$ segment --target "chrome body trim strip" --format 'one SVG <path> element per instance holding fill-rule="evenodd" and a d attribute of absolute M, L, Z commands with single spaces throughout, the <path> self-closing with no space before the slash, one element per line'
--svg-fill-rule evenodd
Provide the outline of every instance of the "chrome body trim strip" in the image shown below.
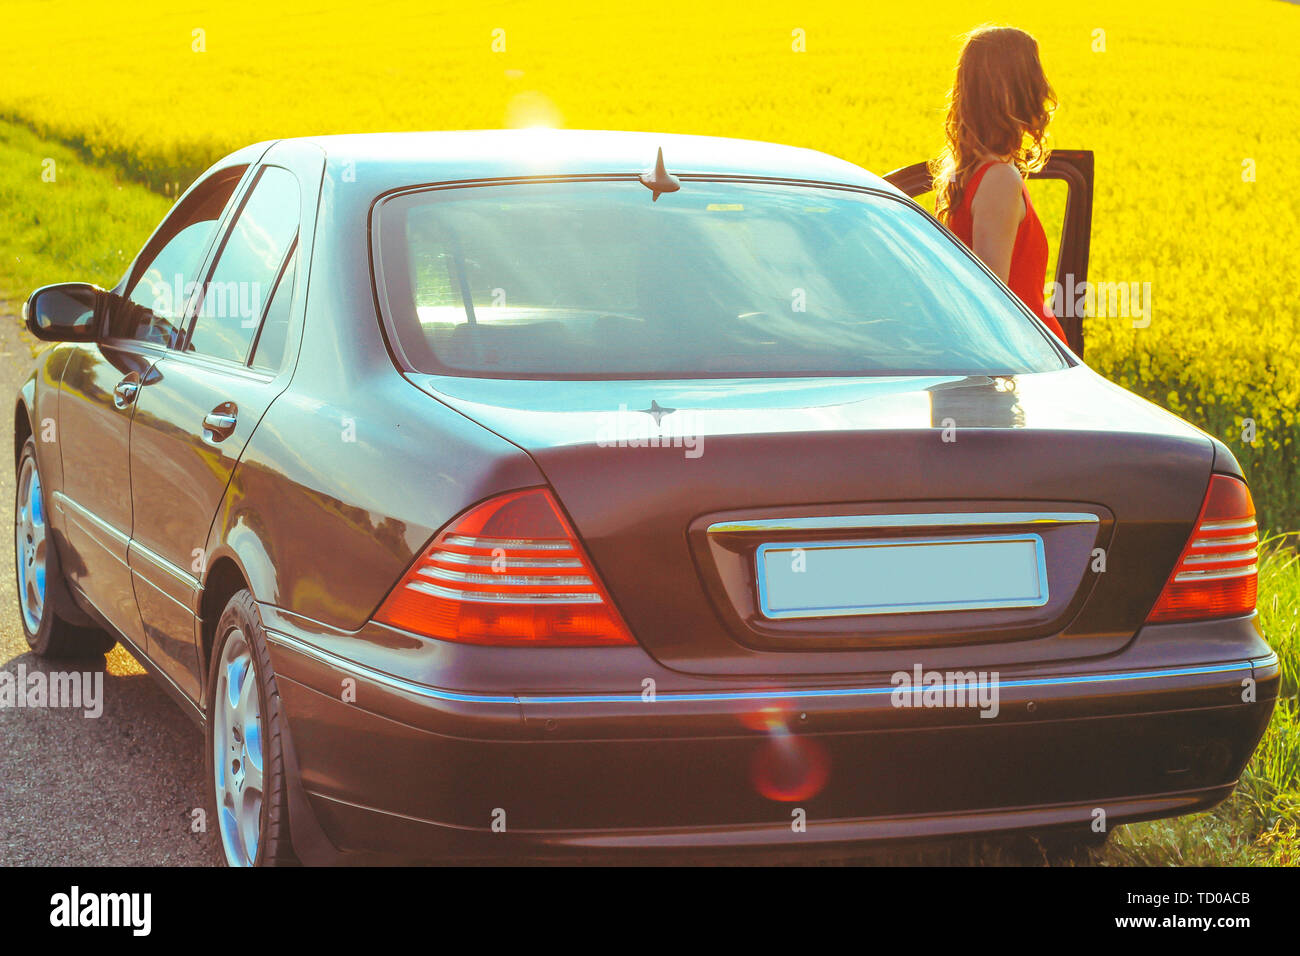
<path fill-rule="evenodd" d="M 449 589 L 424 581 L 411 581 L 405 587 L 438 597 L 466 603 L 481 603 L 526 606 L 562 604 L 604 604 L 601 594 L 589 592 L 535 592 L 527 594 L 513 594 L 506 592 L 480 592 Z"/>
<path fill-rule="evenodd" d="M 346 659 L 278 631 L 267 630 L 267 636 L 270 641 L 327 665 L 383 685 L 431 699 L 455 702 L 512 704 L 640 703 L 652 714 L 655 702 L 746 701 L 788 701 L 793 699 L 861 697 L 889 695 L 897 690 L 892 684 L 864 687 L 766 690 L 752 691 L 661 693 L 648 703 L 639 691 L 625 694 L 562 695 L 496 695 L 453 692 L 399 678 Z M 1196 675 L 1241 672 L 1252 676 L 1254 665 L 1267 666 L 1270 662 L 1268 658 L 1257 661 L 1245 660 L 1214 664 L 1139 671 L 1093 673 L 1051 678 L 1000 679 L 995 685 L 1000 688 L 1062 686 L 1163 679 Z"/>
<path fill-rule="evenodd" d="M 437 580 L 474 584 L 512 586 L 555 586 L 592 587 L 592 580 L 586 575 L 524 575 L 494 572 L 488 569 L 478 572 L 458 571 L 425 565 L 417 568 L 417 574 Z"/>
<path fill-rule="evenodd" d="M 968 513 L 936 513 L 816 516 L 724 521 L 711 524 L 707 529 L 708 534 L 800 532 L 821 530 L 844 531 L 908 528 L 934 529 L 951 527 L 1062 524 L 1097 524 L 1100 520 L 1098 515 L 1085 512 L 972 512 Z"/>
<path fill-rule="evenodd" d="M 573 546 L 571 542 L 564 540 L 481 538 L 448 532 L 442 540 L 441 544 L 446 544 L 487 549 L 511 549 L 531 551 L 571 551 Z"/>
<path fill-rule="evenodd" d="M 428 553 L 428 560 L 444 563 L 478 567 L 491 567 L 482 563 L 486 560 L 494 563 L 499 561 L 501 565 L 509 569 L 567 568 L 581 569 L 583 566 L 581 561 L 576 558 L 523 558 L 507 556 L 489 559 L 482 555 L 468 555 L 457 552 L 438 550 Z"/>
<path fill-rule="evenodd" d="M 1252 518 L 1249 519 L 1238 519 L 1219 521 L 1203 521 L 1198 526 L 1198 530 L 1244 530 L 1255 531 L 1257 526 L 1256 521 Z"/>
<path fill-rule="evenodd" d="M 1253 563 L 1247 566 L 1218 570 L 1205 569 L 1201 570 L 1190 570 L 1180 571 L 1174 578 L 1175 582 L 1180 583 L 1244 577 L 1257 574 L 1258 564 Z"/>

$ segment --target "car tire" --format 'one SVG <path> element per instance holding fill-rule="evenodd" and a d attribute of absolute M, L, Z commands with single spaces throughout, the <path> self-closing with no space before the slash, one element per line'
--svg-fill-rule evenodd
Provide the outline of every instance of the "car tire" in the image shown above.
<path fill-rule="evenodd" d="M 290 839 L 287 783 L 283 748 L 284 718 L 261 619 L 253 596 L 247 589 L 237 592 L 227 604 L 217 624 L 208 683 L 205 741 L 209 805 L 228 866 L 281 866 L 297 864 Z"/>
<path fill-rule="evenodd" d="M 39 470 L 34 439 L 29 436 L 17 461 L 15 489 L 15 574 L 19 616 L 26 641 L 34 653 L 41 657 L 66 658 L 102 656 L 115 645 L 117 639 L 102 629 L 75 624 L 61 617 L 56 608 L 74 606 L 68 593 L 56 544 L 48 524 L 48 498 Z"/>

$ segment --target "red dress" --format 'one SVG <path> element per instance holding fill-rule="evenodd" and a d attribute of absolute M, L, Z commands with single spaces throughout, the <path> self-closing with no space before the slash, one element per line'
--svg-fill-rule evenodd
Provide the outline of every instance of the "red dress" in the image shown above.
<path fill-rule="evenodd" d="M 1045 232 L 1030 200 L 1027 188 L 1022 182 L 1025 214 L 1019 225 L 1014 242 L 1007 285 L 1062 341 L 1066 340 L 1064 332 L 1055 315 L 1045 305 L 1044 288 L 1049 251 Z M 973 250 L 973 218 L 970 204 L 986 172 L 995 163 L 990 160 L 975 171 L 964 190 L 961 203 L 951 212 L 949 226 L 952 232 Z"/>

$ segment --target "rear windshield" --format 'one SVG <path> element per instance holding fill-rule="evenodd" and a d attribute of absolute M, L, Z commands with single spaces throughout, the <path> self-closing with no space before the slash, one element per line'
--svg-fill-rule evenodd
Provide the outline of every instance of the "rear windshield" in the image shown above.
<path fill-rule="evenodd" d="M 652 202 L 650 191 L 635 181 L 535 183 L 421 191 L 393 197 L 379 206 L 377 274 L 392 330 L 410 366 L 419 372 L 516 377 L 735 377 L 792 375 L 1011 374 L 1061 369 L 1067 362 L 1015 300 L 984 273 L 958 243 L 922 212 L 883 195 L 818 187 L 692 181 Z"/>

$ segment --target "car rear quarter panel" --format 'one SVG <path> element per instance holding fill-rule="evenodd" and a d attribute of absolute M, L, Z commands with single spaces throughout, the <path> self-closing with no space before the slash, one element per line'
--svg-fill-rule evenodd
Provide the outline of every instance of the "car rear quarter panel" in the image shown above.
<path fill-rule="evenodd" d="M 376 315 L 366 250 L 369 191 L 330 168 L 326 172 L 310 270 L 301 348 L 290 387 L 271 406 L 251 438 L 214 522 L 207 553 L 210 566 L 225 555 L 239 563 L 257 599 L 336 628 L 356 629 L 367 620 L 435 530 L 474 502 L 506 490 L 544 482 L 528 454 L 415 388 L 400 375 L 388 355 Z"/>

